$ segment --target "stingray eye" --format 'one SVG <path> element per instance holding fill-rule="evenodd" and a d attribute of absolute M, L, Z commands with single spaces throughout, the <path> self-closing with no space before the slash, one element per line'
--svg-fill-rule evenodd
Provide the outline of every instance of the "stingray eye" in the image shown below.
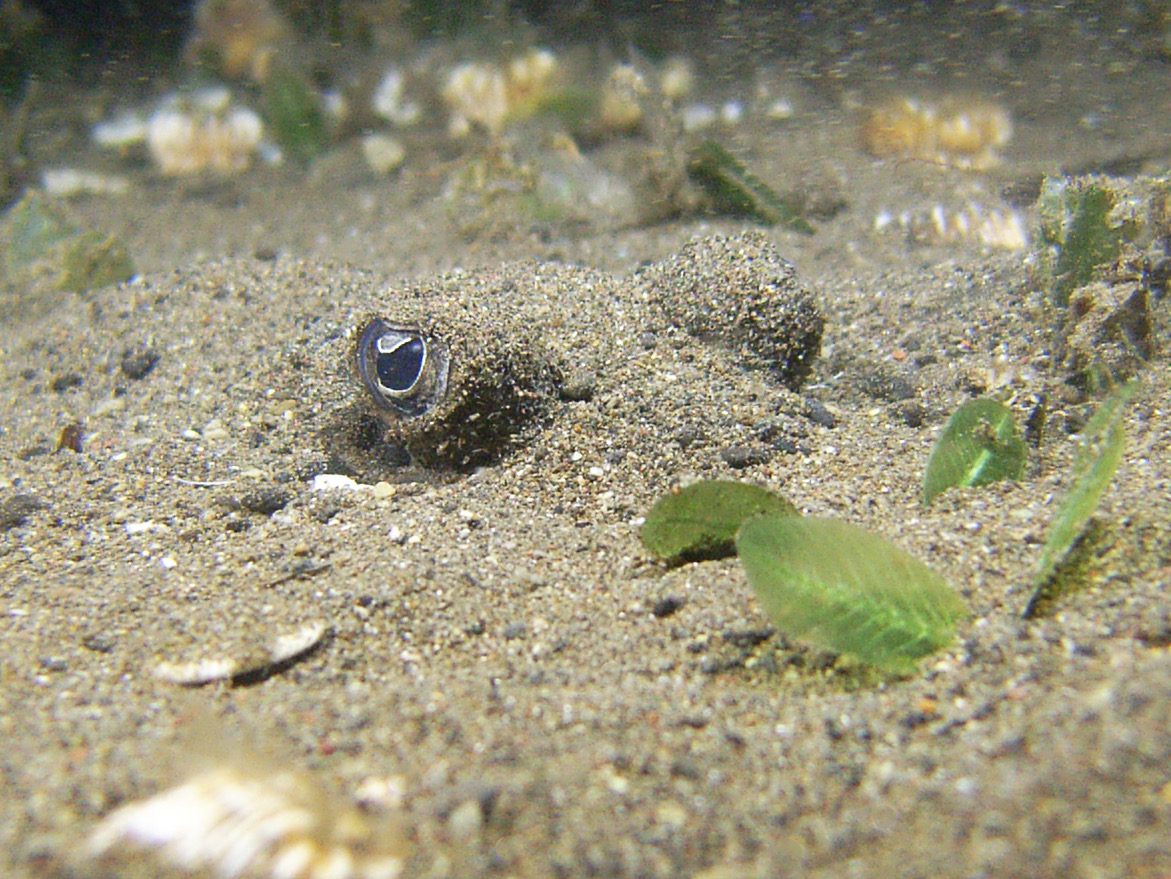
<path fill-rule="evenodd" d="M 409 394 L 417 384 L 421 375 L 426 361 L 427 349 L 425 340 L 420 336 L 403 332 L 391 331 L 380 336 L 374 342 L 374 355 L 375 371 L 380 388 L 383 392 L 391 394 Z"/>
<path fill-rule="evenodd" d="M 438 403 L 446 389 L 447 358 L 442 346 L 416 329 L 393 326 L 381 320 L 373 320 L 361 333 L 357 350 L 358 370 L 366 387 L 380 407 L 407 417 L 416 417 L 425 413 Z"/>

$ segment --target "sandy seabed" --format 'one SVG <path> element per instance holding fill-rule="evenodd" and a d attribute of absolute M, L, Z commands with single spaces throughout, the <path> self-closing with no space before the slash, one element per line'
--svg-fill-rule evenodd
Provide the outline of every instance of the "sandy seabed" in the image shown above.
<path fill-rule="evenodd" d="M 188 186 L 135 170 L 128 194 L 77 201 L 74 214 L 121 235 L 143 271 L 141 279 L 8 315 L 4 324 L 0 496 L 0 733 L 0 871 L 12 876 L 175 875 L 158 852 L 88 859 L 84 841 L 109 811 L 217 767 L 263 782 L 293 772 L 292 797 L 310 800 L 312 845 L 402 856 L 407 876 L 873 876 L 1171 876 L 1171 586 L 1169 371 L 1158 353 L 1127 416 L 1128 452 L 1100 507 L 1085 586 L 1037 621 L 1022 621 L 1048 522 L 1063 497 L 1086 405 L 1063 391 L 1029 254 L 914 240 L 873 220 L 949 200 L 995 200 L 1052 172 L 1130 163 L 1151 174 L 1167 170 L 1166 93 L 1171 69 L 1064 12 L 1027 10 L 1020 27 L 1036 50 L 1014 55 L 917 20 L 888 21 L 839 77 L 809 75 L 824 58 L 789 57 L 803 100 L 783 124 L 749 116 L 729 137 L 765 179 L 830 181 L 847 206 L 808 238 L 779 228 L 763 232 L 810 289 L 826 320 L 821 356 L 796 393 L 725 344 L 696 339 L 646 303 L 645 272 L 698 236 L 744 235 L 749 224 L 704 216 L 615 231 L 517 223 L 511 235 L 467 238 L 411 158 L 396 179 L 374 179 L 344 146 L 315 173 L 264 167 L 212 185 Z M 942 573 L 972 610 L 951 648 L 927 659 L 918 675 L 881 683 L 776 634 L 733 558 L 665 568 L 637 540 L 642 515 L 662 493 L 691 478 L 734 478 L 777 489 L 808 515 L 838 517 L 883 535 Z M 571 393 L 554 397 L 494 458 L 468 472 L 396 471 L 374 449 L 353 472 L 378 490 L 313 490 L 312 477 L 338 468 L 335 443 L 363 390 L 338 353 L 366 315 L 433 312 L 442 319 L 489 292 L 500 311 L 474 325 L 484 357 L 506 342 L 581 365 Z M 994 93 L 1013 113 L 1017 130 L 1000 166 L 981 174 L 865 155 L 849 96 L 923 89 L 927 75 L 896 62 L 908 55 L 950 59 L 932 87 Z M 1009 396 L 1022 423 L 1038 393 L 1049 397 L 1049 423 L 1021 481 L 949 493 L 924 509 L 918 491 L 929 451 L 952 410 L 981 391 Z M 194 689 L 157 679 L 153 668 L 228 656 L 262 672 Z M 274 639 L 318 622 L 326 634 L 312 651 L 268 669 L 263 660 Z M 56 449 L 63 426 L 83 424 L 82 452 Z M 359 834 L 337 819 L 365 799 Z M 1152 304 L 1166 349 L 1166 299 Z"/>

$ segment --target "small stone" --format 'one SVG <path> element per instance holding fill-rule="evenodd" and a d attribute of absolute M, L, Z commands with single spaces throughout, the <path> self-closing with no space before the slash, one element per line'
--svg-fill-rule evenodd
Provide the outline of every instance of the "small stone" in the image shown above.
<path fill-rule="evenodd" d="M 206 440 L 220 440 L 228 438 L 230 434 L 219 419 L 212 419 L 205 425 L 201 431 L 202 438 Z"/>
<path fill-rule="evenodd" d="M 16 494 L 0 500 L 0 531 L 6 530 L 23 525 L 31 513 L 46 508 L 47 504 L 30 494 Z"/>
<path fill-rule="evenodd" d="M 291 495 L 286 489 L 276 486 L 262 486 L 242 494 L 238 499 L 240 506 L 248 511 L 268 516 L 284 508 L 291 499 Z"/>
<path fill-rule="evenodd" d="M 528 629 L 524 623 L 512 623 L 505 627 L 503 634 L 506 640 L 513 640 L 523 637 Z"/>
<path fill-rule="evenodd" d="M 159 360 L 159 354 L 152 348 L 126 348 L 121 355 L 120 366 L 122 373 L 132 380 L 139 380 L 143 378 L 152 370 Z"/>
<path fill-rule="evenodd" d="M 824 405 L 817 401 L 813 400 L 806 400 L 804 415 L 807 419 L 816 424 L 829 429 L 836 427 L 836 418 Z"/>
<path fill-rule="evenodd" d="M 100 401 L 94 406 L 90 413 L 90 417 L 99 417 L 123 410 L 126 406 L 125 398 L 121 397 L 112 397 Z"/>
<path fill-rule="evenodd" d="M 683 806 L 674 801 L 666 801 L 656 806 L 654 813 L 656 822 L 669 827 L 676 828 L 683 826 L 686 822 L 687 812 Z"/>
<path fill-rule="evenodd" d="M 61 431 L 55 451 L 67 450 L 81 455 L 83 449 L 84 431 L 81 424 L 76 422 L 65 426 Z"/>
<path fill-rule="evenodd" d="M 651 612 L 654 617 L 659 618 L 665 618 L 671 616 L 683 607 L 686 603 L 685 599 L 679 596 L 670 595 L 659 599 L 654 605 Z"/>
<path fill-rule="evenodd" d="M 83 377 L 77 373 L 67 373 L 54 377 L 50 383 L 50 388 L 55 392 L 60 393 L 70 389 L 80 387 L 84 382 Z"/>
<path fill-rule="evenodd" d="M 466 841 L 478 836 L 483 826 L 483 812 L 478 801 L 470 799 L 463 802 L 452 811 L 448 818 L 448 827 L 453 837 L 459 840 Z"/>
<path fill-rule="evenodd" d="M 372 488 L 372 496 L 377 500 L 383 500 L 392 497 L 396 491 L 395 486 L 385 481 L 378 481 Z"/>
<path fill-rule="evenodd" d="M 370 133 L 361 138 L 361 147 L 363 155 L 368 167 L 378 175 L 385 175 L 399 168 L 405 159 L 406 152 L 404 146 L 396 139 L 388 135 L 377 133 Z"/>
<path fill-rule="evenodd" d="M 743 469 L 747 467 L 767 462 L 771 456 L 769 451 L 765 449 L 742 446 L 733 446 L 725 449 L 720 453 L 720 458 L 733 469 Z"/>
<path fill-rule="evenodd" d="M 560 396 L 567 401 L 584 402 L 591 400 L 595 393 L 597 382 L 597 375 L 591 370 L 580 369 L 573 372 L 563 384 L 560 390 Z"/>
<path fill-rule="evenodd" d="M 340 490 L 351 491 L 355 491 L 361 487 L 356 481 L 349 477 L 341 474 L 318 474 L 313 477 L 312 487 L 314 491 Z"/>

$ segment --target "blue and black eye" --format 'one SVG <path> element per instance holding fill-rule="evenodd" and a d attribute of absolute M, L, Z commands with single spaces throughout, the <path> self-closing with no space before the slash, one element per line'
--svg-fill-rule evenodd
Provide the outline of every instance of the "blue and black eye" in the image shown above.
<path fill-rule="evenodd" d="M 380 408 L 394 412 L 403 417 L 414 418 L 425 414 L 441 400 L 446 390 L 448 367 L 447 355 L 442 345 L 417 329 L 395 326 L 376 318 L 361 331 L 357 349 L 357 367 L 364 384 Z"/>

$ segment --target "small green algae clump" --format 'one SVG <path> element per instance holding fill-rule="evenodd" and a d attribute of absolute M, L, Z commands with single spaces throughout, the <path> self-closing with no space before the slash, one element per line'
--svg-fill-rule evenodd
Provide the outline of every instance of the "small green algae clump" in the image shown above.
<path fill-rule="evenodd" d="M 643 544 L 653 555 L 671 562 L 691 561 L 726 557 L 735 553 L 735 537 L 742 524 L 758 514 L 797 515 L 798 511 L 790 502 L 778 494 L 756 486 L 730 481 L 701 481 L 664 496 L 649 511 L 640 533 Z"/>
<path fill-rule="evenodd" d="M 1027 448 L 1019 435 L 1010 409 L 999 401 L 983 398 L 966 402 L 952 416 L 933 450 L 927 467 L 922 490 L 922 503 L 927 506 L 939 494 L 951 487 L 975 487 L 1005 479 L 1016 480 L 1021 477 L 1027 457 Z"/>
<path fill-rule="evenodd" d="M 780 195 L 749 171 L 746 166 L 726 149 L 714 141 L 706 140 L 692 151 L 688 168 L 689 176 L 705 190 L 716 213 L 743 217 L 768 226 L 779 225 L 805 235 L 814 235 L 814 228 L 803 215 L 802 208 L 793 197 Z"/>
<path fill-rule="evenodd" d="M 898 675 L 913 672 L 919 659 L 952 643 L 957 622 L 968 613 L 961 600 L 942 578 L 918 560 L 878 536 L 850 524 L 828 519 L 764 516 L 751 519 L 737 535 L 737 548 L 752 587 L 781 632 L 827 650 L 848 654 L 866 664 Z"/>
<path fill-rule="evenodd" d="M 1047 276 L 1051 303 L 1062 308 L 1068 306 L 1072 291 L 1090 282 L 1097 267 L 1117 259 L 1121 248 L 1123 234 L 1111 216 L 1119 196 L 1106 178 L 1087 176 L 1074 178 L 1045 178 L 1039 200 L 1040 228 L 1042 247 L 1042 270 Z"/>
<path fill-rule="evenodd" d="M 1123 419 L 1130 400 L 1138 388 L 1138 382 L 1132 381 L 1120 388 L 1100 406 L 1084 429 L 1080 446 L 1074 463 L 1070 490 L 1052 523 L 1045 543 L 1033 593 L 1023 613 L 1024 618 L 1036 616 L 1063 591 L 1059 567 L 1084 532 L 1089 521 L 1120 465 L 1125 448 L 1126 431 Z"/>
<path fill-rule="evenodd" d="M 55 304 L 61 292 L 80 292 L 128 280 L 136 271 L 127 251 L 118 239 L 95 230 L 81 230 L 67 217 L 62 207 L 38 192 L 29 192 L 0 217 L 0 316 L 42 311 Z"/>

